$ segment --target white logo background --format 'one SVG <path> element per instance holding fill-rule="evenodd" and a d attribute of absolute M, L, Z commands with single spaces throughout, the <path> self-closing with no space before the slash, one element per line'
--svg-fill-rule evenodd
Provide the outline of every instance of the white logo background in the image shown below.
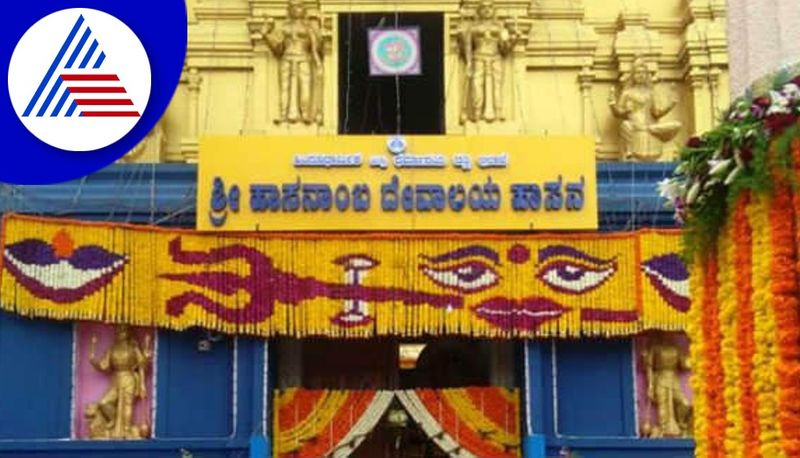
<path fill-rule="evenodd" d="M 133 31 L 126 25 L 115 17 L 101 11 L 85 8 L 72 8 L 53 13 L 41 19 L 28 29 L 17 44 L 9 63 L 8 88 L 12 104 L 20 120 L 31 133 L 44 142 L 54 147 L 70 151 L 91 151 L 111 145 L 127 134 L 139 121 L 141 117 L 79 117 L 80 105 L 73 117 L 56 116 L 51 118 L 51 111 L 58 100 L 53 100 L 43 117 L 36 117 L 37 112 L 60 74 L 117 74 L 119 81 L 92 82 L 92 86 L 124 86 L 126 94 L 113 94 L 118 98 L 129 98 L 134 104 L 123 108 L 143 114 L 150 96 L 151 76 L 149 61 L 145 49 Z M 77 45 L 87 26 L 91 29 L 91 37 L 76 60 L 81 61 L 93 38 L 98 41 L 98 49 L 106 53 L 101 69 L 77 68 L 64 69 L 64 64 Z M 80 15 L 84 17 L 85 21 L 60 62 L 30 115 L 23 118 L 24 112 Z M 70 86 L 66 80 L 61 87 Z M 54 99 L 60 98 L 60 91 Z M 74 93 L 69 100 L 76 98 Z"/>

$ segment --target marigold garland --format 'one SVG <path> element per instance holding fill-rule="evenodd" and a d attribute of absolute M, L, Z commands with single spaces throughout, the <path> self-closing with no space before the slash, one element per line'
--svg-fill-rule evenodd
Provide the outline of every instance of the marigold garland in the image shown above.
<path fill-rule="evenodd" d="M 759 436 L 761 456 L 773 458 L 784 457 L 780 444 L 780 434 L 777 422 L 778 407 L 777 390 L 775 337 L 777 332 L 775 318 L 771 304 L 773 303 L 770 274 L 772 257 L 772 247 L 770 239 L 770 224 L 769 217 L 770 199 L 764 195 L 754 198 L 748 209 L 748 215 L 754 227 L 765 229 L 753 231 L 753 294 L 756 351 L 754 357 L 754 364 L 756 368 L 755 386 L 758 418 L 749 421 L 757 421 L 759 425 Z"/>
<path fill-rule="evenodd" d="M 394 397 L 398 396 L 414 420 L 433 436 L 438 444 L 465 450 L 460 456 L 472 456 L 480 458 L 516 458 L 520 457 L 519 391 L 496 387 L 469 387 L 465 388 L 435 390 L 425 389 L 398 391 L 352 390 L 310 390 L 295 388 L 275 391 L 274 427 L 275 455 L 280 458 L 297 458 L 346 457 L 361 443 L 383 415 Z"/>
<path fill-rule="evenodd" d="M 786 216 L 798 201 L 790 186 L 782 176 L 776 176 L 774 197 L 770 211 L 772 254 L 771 272 L 774 314 L 776 322 L 781 324 L 776 329 L 777 358 L 777 378 L 779 393 L 778 421 L 780 426 L 782 450 L 790 457 L 800 457 L 800 307 L 797 268 L 798 251 L 796 243 L 796 219 Z M 794 159 L 800 157 L 800 139 L 795 139 L 791 146 Z M 795 162 L 795 170 L 800 170 L 800 162 Z"/>
<path fill-rule="evenodd" d="M 701 306 L 702 333 L 704 345 L 703 364 L 703 371 L 705 378 L 705 385 L 702 395 L 706 397 L 708 420 L 706 432 L 708 456 L 712 458 L 724 457 L 724 443 L 726 423 L 725 418 L 725 404 L 723 396 L 725 383 L 721 357 L 721 341 L 719 315 L 719 305 L 717 301 L 719 285 L 718 273 L 719 269 L 717 254 L 708 254 Z"/>
<path fill-rule="evenodd" d="M 696 457 L 800 458 L 800 249 L 800 123 L 800 77 L 770 94 L 750 102 L 737 102 L 723 125 L 701 138 L 692 139 L 683 154 L 675 177 L 662 183 L 662 193 L 671 199 L 679 217 L 687 218 L 686 241 L 689 249 L 695 254 L 690 284 L 692 295 L 701 298 L 691 310 L 687 328 L 691 341 L 695 411 Z"/>
<path fill-rule="evenodd" d="M 693 401 L 694 417 L 695 456 L 702 458 L 708 457 L 708 410 L 705 395 L 705 383 L 706 379 L 704 370 L 705 362 L 704 358 L 706 345 L 702 328 L 703 321 L 702 306 L 692 306 L 689 311 L 689 319 L 687 327 L 687 333 L 690 339 L 690 365 L 692 369 L 690 377 L 690 384 L 694 397 Z M 701 301 L 705 299 L 707 294 L 705 289 L 706 277 L 704 262 L 693 262 L 690 274 L 690 286 L 693 296 Z"/>
<path fill-rule="evenodd" d="M 752 260 L 753 252 L 752 230 L 747 213 L 747 208 L 750 202 L 750 192 L 744 192 L 737 203 L 733 216 L 733 227 L 732 234 L 735 251 L 733 265 L 738 267 L 735 269 L 736 301 L 737 316 L 736 321 L 736 355 L 738 362 L 738 414 L 735 420 L 742 432 L 742 439 L 741 456 L 753 458 L 760 458 L 759 443 L 759 422 L 748 420 L 757 418 L 757 402 L 755 398 L 754 377 L 755 373 L 754 360 L 755 347 L 754 334 L 754 315 L 752 299 L 753 290 L 752 281 Z"/>
<path fill-rule="evenodd" d="M 719 319 L 721 339 L 720 344 L 720 351 L 722 370 L 726 380 L 737 380 L 739 376 L 738 361 L 736 355 L 737 342 L 735 329 L 738 323 L 736 285 L 734 281 L 734 270 L 726 267 L 734 264 L 737 247 L 733 239 L 734 224 L 730 224 L 722 229 L 719 241 L 719 286 L 717 294 L 717 301 L 719 305 Z M 728 382 L 723 385 L 722 396 L 728 421 L 724 428 L 724 448 L 727 456 L 742 456 L 742 420 L 738 406 L 739 392 L 737 383 Z"/>
<path fill-rule="evenodd" d="M 379 399 L 378 392 L 374 390 L 347 391 L 343 390 L 308 390 L 294 388 L 276 391 L 276 405 L 273 432 L 275 440 L 275 455 L 280 458 L 318 458 L 331 455 L 341 448 L 350 447 L 354 448 L 360 441 L 349 444 L 342 441 L 374 403 Z M 382 408 L 376 414 L 379 418 L 388 406 L 388 402 L 382 402 Z"/>
<path fill-rule="evenodd" d="M 647 329 L 680 330 L 685 326 L 689 304 L 688 273 L 680 258 L 680 234 L 676 231 L 646 231 L 612 234 L 367 234 L 222 234 L 118 224 L 95 223 L 11 215 L 4 218 L 3 267 L 0 271 L 0 308 L 28 316 L 102 321 L 180 329 L 196 326 L 228 333 L 268 336 L 368 338 L 377 335 L 413 336 L 454 334 L 494 338 L 632 335 Z"/>

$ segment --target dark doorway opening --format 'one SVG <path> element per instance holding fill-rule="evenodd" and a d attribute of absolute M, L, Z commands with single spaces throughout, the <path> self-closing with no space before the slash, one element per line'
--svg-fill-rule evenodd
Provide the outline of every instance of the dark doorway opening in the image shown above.
<path fill-rule="evenodd" d="M 339 134 L 439 134 L 444 133 L 443 32 L 443 15 L 438 13 L 353 13 L 339 15 Z M 422 74 L 414 76 L 369 76 L 367 32 L 370 27 L 416 26 L 420 28 Z"/>

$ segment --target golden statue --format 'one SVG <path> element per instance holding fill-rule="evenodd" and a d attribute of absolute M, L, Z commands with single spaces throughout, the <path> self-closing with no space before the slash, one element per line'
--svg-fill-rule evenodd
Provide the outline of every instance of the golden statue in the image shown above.
<path fill-rule="evenodd" d="M 280 112 L 279 117 L 275 120 L 276 124 L 302 122 L 306 124 L 322 124 L 321 98 L 322 64 L 321 32 L 317 21 L 306 18 L 306 9 L 301 0 L 290 0 L 288 7 L 288 19 L 276 30 L 274 19 L 268 18 L 265 23 L 264 36 L 266 43 L 279 60 L 279 90 Z"/>
<path fill-rule="evenodd" d="M 466 74 L 465 95 L 459 120 L 463 124 L 468 120 L 475 122 L 482 120 L 489 122 L 506 120 L 503 108 L 503 94 L 504 58 L 509 55 L 520 38 L 516 31 L 513 31 L 495 17 L 494 6 L 491 0 L 481 0 L 477 10 L 477 18 L 471 22 L 464 17 L 464 23 L 458 35 L 461 54 L 466 66 Z"/>
<path fill-rule="evenodd" d="M 634 60 L 631 73 L 619 98 L 617 98 L 616 90 L 612 87 L 608 100 L 609 106 L 614 116 L 622 120 L 621 129 L 622 151 L 626 160 L 635 159 L 643 161 L 655 161 L 661 157 L 664 143 L 668 142 L 673 139 L 681 127 L 681 123 L 677 121 L 671 121 L 659 122 L 660 119 L 671 111 L 677 103 L 677 98 L 673 90 L 671 98 L 667 103 L 663 103 L 656 95 L 654 87 L 654 75 L 648 68 L 646 60 L 640 57 Z"/>
<path fill-rule="evenodd" d="M 682 390 L 680 377 L 681 373 L 690 370 L 687 354 L 677 345 L 668 339 L 666 335 L 657 335 L 648 342 L 647 347 L 642 353 L 647 382 L 647 393 L 648 401 L 656 408 L 656 422 L 653 426 L 648 419 L 642 427 L 642 434 L 647 437 L 659 438 L 668 437 L 691 437 L 693 418 L 693 409 L 687 397 Z"/>
<path fill-rule="evenodd" d="M 93 439 L 139 439 L 149 437 L 150 428 L 146 422 L 140 425 L 134 425 L 134 408 L 137 401 L 147 397 L 146 378 L 146 371 L 152 359 L 152 352 L 150 346 L 150 335 L 146 336 L 143 347 L 141 347 L 127 325 L 119 325 L 116 329 L 113 343 L 99 361 L 96 357 L 97 336 L 92 335 L 89 360 L 95 369 L 110 376 L 110 386 L 98 402 L 87 404 L 84 414 L 89 428 L 89 437 Z"/>

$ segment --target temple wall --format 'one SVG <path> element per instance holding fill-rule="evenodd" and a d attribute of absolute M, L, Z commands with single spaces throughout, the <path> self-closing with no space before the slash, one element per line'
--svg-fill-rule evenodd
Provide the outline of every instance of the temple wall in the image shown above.
<path fill-rule="evenodd" d="M 731 76 L 731 91 L 734 96 L 742 93 L 754 81 L 782 65 L 796 63 L 800 58 L 800 8 L 795 0 L 728 0 L 730 32 L 729 37 Z"/>
<path fill-rule="evenodd" d="M 336 134 L 339 130 L 339 85 L 347 82 L 338 81 L 339 42 L 336 17 L 338 13 L 412 11 L 442 12 L 445 16 L 444 59 L 445 126 L 447 134 L 585 134 L 595 137 L 599 160 L 618 160 L 621 152 L 620 121 L 614 118 L 607 103 L 613 86 L 622 91 L 621 80 L 628 76 L 635 56 L 643 57 L 656 80 L 654 93 L 665 98 L 677 97 L 678 104 L 660 121 L 679 121 L 682 127 L 665 148 L 661 160 L 670 160 L 678 146 L 692 133 L 706 131 L 713 125 L 719 111 L 729 104 L 729 88 L 725 0 L 667 0 L 656 2 L 644 0 L 531 0 L 496 0 L 497 19 L 522 35 L 510 58 L 504 59 L 505 73 L 503 100 L 508 119 L 504 122 L 458 123 L 465 87 L 465 67 L 455 39 L 464 12 L 473 6 L 449 0 L 439 1 L 422 0 L 394 2 L 323 0 L 305 3 L 309 16 L 321 25 L 323 57 L 321 125 L 278 124 L 278 60 L 268 48 L 262 32 L 265 22 L 272 20 L 279 24 L 287 17 L 285 0 L 189 0 L 189 42 L 185 69 L 180 86 L 165 116 L 166 141 L 160 150 L 131 159 L 136 162 L 195 162 L 199 138 L 208 134 Z M 786 32 L 787 42 L 800 27 Z M 738 31 L 732 42 L 743 39 Z"/>

